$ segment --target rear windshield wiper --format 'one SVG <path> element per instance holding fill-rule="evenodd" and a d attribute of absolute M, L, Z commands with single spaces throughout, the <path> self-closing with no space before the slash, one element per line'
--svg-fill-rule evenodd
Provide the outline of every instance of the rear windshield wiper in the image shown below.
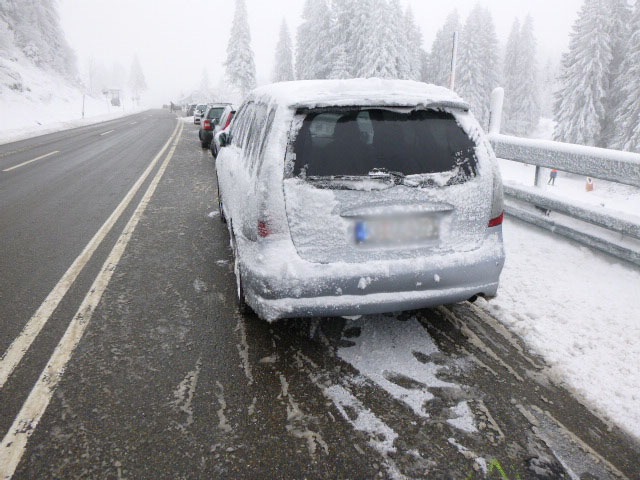
<path fill-rule="evenodd" d="M 421 183 L 412 181 L 407 179 L 405 174 L 401 172 L 395 171 L 391 171 L 385 168 L 374 168 L 367 174 L 371 178 L 388 178 L 392 180 L 395 185 L 403 185 L 412 187 L 416 187 L 421 185 Z"/>

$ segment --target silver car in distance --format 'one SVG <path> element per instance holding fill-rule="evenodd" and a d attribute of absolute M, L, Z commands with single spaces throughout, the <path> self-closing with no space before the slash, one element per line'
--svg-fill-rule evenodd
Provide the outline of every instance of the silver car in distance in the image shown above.
<path fill-rule="evenodd" d="M 233 251 L 239 307 L 250 306 L 259 317 L 271 321 L 282 318 L 318 316 L 347 316 L 417 309 L 496 295 L 505 258 L 502 237 L 503 202 L 502 184 L 494 153 L 466 103 L 450 90 L 417 82 L 373 79 L 284 82 L 254 89 L 237 112 L 231 128 L 220 137 L 222 147 L 216 161 L 220 218 L 227 222 Z"/>

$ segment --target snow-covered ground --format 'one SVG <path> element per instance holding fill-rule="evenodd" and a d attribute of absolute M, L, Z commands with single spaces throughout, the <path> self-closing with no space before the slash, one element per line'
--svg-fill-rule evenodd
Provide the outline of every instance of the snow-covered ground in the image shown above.
<path fill-rule="evenodd" d="M 19 55 L 9 58 L 0 57 L 0 131 L 0 144 L 8 142 L 106 120 L 131 114 L 144 108 L 132 105 L 126 98 L 122 98 L 122 106 L 114 107 L 105 97 L 97 98 L 86 95 L 84 99 L 84 119 L 83 115 L 83 92 L 78 88 L 73 86 L 66 80 L 50 72 L 45 73 Z"/>
<path fill-rule="evenodd" d="M 507 260 L 502 275 L 498 298 L 489 303 L 481 301 L 483 307 L 521 336 L 531 347 L 546 358 L 556 375 L 593 405 L 597 410 L 640 439 L 640 341 L 640 315 L 634 301 L 640 293 L 640 268 L 507 217 L 504 227 Z M 542 189 L 575 202 L 615 213 L 619 212 L 634 216 L 640 224 L 640 189 L 594 179 L 594 190 L 587 191 L 586 178 L 560 172 L 554 185 L 543 185 Z M 499 160 L 504 182 L 533 186 L 535 166 Z M 553 126 L 542 121 L 543 126 L 537 138 L 549 138 Z"/>

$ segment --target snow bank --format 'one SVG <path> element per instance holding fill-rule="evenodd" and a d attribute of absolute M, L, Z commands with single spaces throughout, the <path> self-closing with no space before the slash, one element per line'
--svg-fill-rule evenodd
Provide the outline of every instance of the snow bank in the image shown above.
<path fill-rule="evenodd" d="M 0 58 L 0 133 L 0 144 L 8 142 L 106 120 L 130 114 L 141 110 L 125 103 L 120 107 L 114 107 L 104 98 L 96 98 L 88 96 L 84 97 L 84 119 L 83 115 L 83 95 L 79 87 L 71 85 L 69 81 L 51 72 L 45 71 L 18 57 Z"/>
<path fill-rule="evenodd" d="M 597 253 L 520 222 L 508 219 L 503 226 L 507 259 L 502 274 L 498 297 L 489 303 L 479 300 L 478 304 L 513 330 L 549 362 L 556 377 L 581 395 L 604 416 L 611 419 L 634 435 L 640 438 L 640 371 L 637 367 L 640 357 L 640 325 L 635 301 L 640 290 L 640 271 L 623 262 L 617 263 L 609 257 Z"/>

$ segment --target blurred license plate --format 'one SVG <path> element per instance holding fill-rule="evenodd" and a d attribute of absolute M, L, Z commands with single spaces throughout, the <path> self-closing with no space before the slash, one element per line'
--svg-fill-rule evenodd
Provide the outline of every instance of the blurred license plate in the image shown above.
<path fill-rule="evenodd" d="M 439 237 L 440 229 L 440 225 L 439 218 L 426 216 L 408 217 L 386 217 L 361 220 L 356 221 L 355 228 L 355 240 L 357 244 L 373 244 L 377 245 L 384 244 L 392 245 L 399 244 L 407 244 L 418 243 L 435 240 Z"/>

